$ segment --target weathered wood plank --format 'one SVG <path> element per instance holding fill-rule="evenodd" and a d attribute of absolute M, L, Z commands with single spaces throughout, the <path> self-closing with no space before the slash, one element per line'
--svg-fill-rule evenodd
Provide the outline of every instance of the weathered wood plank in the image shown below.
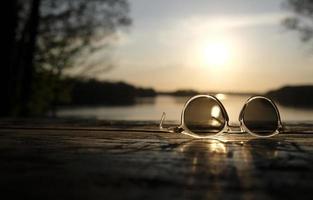
<path fill-rule="evenodd" d="M 85 126 L 62 123 L 55 123 L 56 130 L 52 123 L 47 124 L 43 123 L 32 129 L 32 124 L 2 122 L 0 132 L 0 186 L 2 195 L 11 198 L 65 199 L 71 198 L 82 199 L 197 199 L 263 199 L 292 198 L 311 199 L 313 194 L 313 135 L 296 132 L 295 125 L 289 127 L 289 132 L 273 138 L 264 140 L 256 139 L 247 135 L 238 135 L 234 134 L 225 136 L 222 141 L 193 139 L 187 136 L 158 132 L 155 125 L 150 123 L 140 123 L 133 126 L 121 123 L 103 123 L 99 126 Z M 305 132 L 312 132 L 313 126 L 307 125 Z M 142 131 L 136 131 L 139 127 Z"/>

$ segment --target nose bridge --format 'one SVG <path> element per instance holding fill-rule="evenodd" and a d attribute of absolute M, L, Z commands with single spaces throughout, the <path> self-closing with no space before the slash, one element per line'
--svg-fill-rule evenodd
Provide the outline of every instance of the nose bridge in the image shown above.
<path fill-rule="evenodd" d="M 228 124 L 227 132 L 230 133 L 242 133 L 244 129 L 242 127 L 240 124 Z"/>
<path fill-rule="evenodd" d="M 231 126 L 237 126 L 238 129 L 241 124 L 242 116 L 246 106 L 247 100 L 247 95 L 243 95 L 241 96 L 236 96 L 236 98 L 235 99 L 231 99 L 232 98 L 230 95 L 230 99 L 228 99 L 227 98 L 223 101 L 221 101 L 222 104 L 226 112 L 227 116 L 229 123 L 227 123 Z"/>
<path fill-rule="evenodd" d="M 230 124 L 229 122 L 228 127 L 230 128 L 237 129 L 235 128 L 240 128 L 242 126 L 239 124 Z"/>

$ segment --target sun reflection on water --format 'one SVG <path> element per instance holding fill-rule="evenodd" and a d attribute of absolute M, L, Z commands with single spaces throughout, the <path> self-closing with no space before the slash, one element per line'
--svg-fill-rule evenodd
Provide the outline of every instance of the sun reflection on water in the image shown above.
<path fill-rule="evenodd" d="M 220 100 L 225 100 L 227 97 L 227 95 L 222 93 L 219 93 L 214 96 Z"/>

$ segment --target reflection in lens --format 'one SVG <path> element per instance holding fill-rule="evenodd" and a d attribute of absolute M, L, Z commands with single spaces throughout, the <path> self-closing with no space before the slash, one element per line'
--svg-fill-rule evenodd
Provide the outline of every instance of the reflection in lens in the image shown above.
<path fill-rule="evenodd" d="M 250 131 L 259 135 L 264 136 L 270 135 L 277 130 L 278 126 L 278 115 L 275 109 L 275 108 L 269 100 L 262 98 L 257 98 L 252 100 L 247 104 L 243 114 L 243 119 L 246 126 Z"/>
<path fill-rule="evenodd" d="M 185 110 L 184 115 L 184 121 L 185 125 L 189 130 L 198 135 L 202 136 L 206 136 L 213 135 L 221 131 L 224 127 L 225 123 L 225 119 L 221 108 L 215 99 L 207 97 L 199 97 L 189 102 Z"/>

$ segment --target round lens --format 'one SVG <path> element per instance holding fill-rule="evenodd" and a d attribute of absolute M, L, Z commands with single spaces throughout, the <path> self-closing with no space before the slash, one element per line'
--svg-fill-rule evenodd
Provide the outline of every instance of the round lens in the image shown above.
<path fill-rule="evenodd" d="M 225 118 L 222 110 L 220 106 L 217 101 L 213 98 L 205 97 L 199 97 L 190 101 L 187 105 L 184 112 L 184 123 L 187 128 L 194 133 L 200 136 L 205 136 L 214 135 L 219 132 L 224 128 L 225 122 Z"/>
<path fill-rule="evenodd" d="M 268 136 L 272 134 L 277 130 L 278 126 L 278 113 L 277 113 L 275 108 L 271 102 L 267 99 L 263 98 L 255 98 L 253 99 L 247 103 L 243 114 L 243 120 L 246 127 L 253 133 L 257 134 L 261 136 Z"/>

